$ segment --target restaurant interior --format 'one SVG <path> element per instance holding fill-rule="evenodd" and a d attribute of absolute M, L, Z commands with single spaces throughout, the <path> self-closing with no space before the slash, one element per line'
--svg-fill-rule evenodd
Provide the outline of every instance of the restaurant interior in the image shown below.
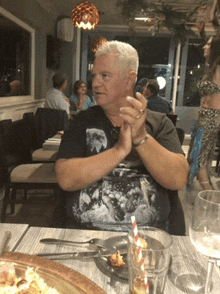
<path fill-rule="evenodd" d="M 5 239 L 5 232 L 11 231 L 5 247 L 0 250 L 0 260 L 16 261 L 29 266 L 38 267 L 43 271 L 59 277 L 63 287 L 59 286 L 59 293 L 97 293 L 120 294 L 128 293 L 127 269 L 125 278 L 122 272 L 111 269 L 104 258 L 99 262 L 94 259 L 90 261 L 79 260 L 73 261 L 69 257 L 60 258 L 58 270 L 51 271 L 53 263 L 27 259 L 30 254 L 35 256 L 38 252 L 63 253 L 71 251 L 67 245 L 52 245 L 53 249 L 40 243 L 41 238 L 56 238 L 83 241 L 93 237 L 117 240 L 118 233 L 81 230 L 71 233 L 71 229 L 64 225 L 62 211 L 60 211 L 62 191 L 57 185 L 53 169 L 57 152 L 61 139 L 61 132 L 48 133 L 45 138 L 36 122 L 44 105 L 47 91 L 52 87 L 52 76 L 58 72 L 67 75 L 68 84 L 64 94 L 70 98 L 75 80 L 82 80 L 86 82 L 89 97 L 93 97 L 92 88 L 92 70 L 96 47 L 106 40 L 115 40 L 127 42 L 137 49 L 140 61 L 137 80 L 145 78 L 158 80 L 160 88 L 160 95 L 168 100 L 173 110 L 175 127 L 182 130 L 183 136 L 181 143 L 186 157 L 188 153 L 192 126 L 197 121 L 200 104 L 200 97 L 196 84 L 203 74 L 205 66 L 203 48 L 208 38 L 215 35 L 218 28 L 208 17 L 213 13 L 218 24 L 220 16 L 220 1 L 182 0 L 140 0 L 136 1 L 100 0 L 92 0 L 90 4 L 94 5 L 97 11 L 91 22 L 92 27 L 77 27 L 71 11 L 81 4 L 87 5 L 88 1 L 72 0 L 0 0 L 0 79 L 10 82 L 14 80 L 21 80 L 22 86 L 17 94 L 0 95 L 0 221 L 0 239 Z M 205 280 L 207 260 L 192 245 L 189 238 L 189 229 L 194 208 L 194 201 L 186 199 L 185 187 L 177 193 L 183 207 L 186 229 L 186 236 L 175 236 L 173 240 L 175 247 L 173 255 L 187 256 L 183 263 L 190 275 L 189 279 Z M 196 287 L 183 284 L 188 278 L 186 273 L 179 275 L 174 271 L 170 275 L 163 294 L 204 293 L 205 283 Z M 215 147 L 215 153 L 212 159 L 213 188 L 220 191 L 220 137 Z M 213 271 L 213 280 L 210 293 L 217 294 L 220 288 L 219 269 L 216 265 Z M 130 294 L 156 293 L 150 289 Z M 11 256 L 2 251 L 9 251 L 15 254 Z M 196 271 L 203 273 L 195 279 Z M 80 8 L 77 12 L 78 17 L 84 9 Z M 30 177 L 33 168 L 34 178 Z M 197 186 L 196 193 L 202 190 Z M 65 274 L 59 275 L 62 270 Z M 79 248 L 81 252 L 85 247 Z"/>

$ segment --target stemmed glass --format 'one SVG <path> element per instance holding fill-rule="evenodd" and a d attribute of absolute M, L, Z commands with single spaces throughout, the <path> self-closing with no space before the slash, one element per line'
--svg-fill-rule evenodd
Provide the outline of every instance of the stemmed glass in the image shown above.
<path fill-rule="evenodd" d="M 192 221 L 189 228 L 189 233 L 190 239 L 192 243 L 200 253 L 204 255 L 209 257 L 207 274 L 205 288 L 205 294 L 209 293 L 211 290 L 211 280 L 214 263 L 220 258 L 220 191 L 208 190 L 203 191 L 199 192 L 194 205 L 194 212 L 192 217 Z"/>

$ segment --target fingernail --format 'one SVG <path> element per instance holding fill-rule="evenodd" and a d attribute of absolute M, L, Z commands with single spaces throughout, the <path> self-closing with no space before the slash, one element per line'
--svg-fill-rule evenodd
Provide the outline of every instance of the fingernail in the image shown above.
<path fill-rule="evenodd" d="M 132 97 L 128 96 L 125 98 L 130 101 L 132 100 Z"/>

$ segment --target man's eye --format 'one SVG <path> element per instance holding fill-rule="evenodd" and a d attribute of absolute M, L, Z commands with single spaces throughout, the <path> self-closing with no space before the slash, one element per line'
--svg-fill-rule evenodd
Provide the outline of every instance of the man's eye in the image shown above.
<path fill-rule="evenodd" d="M 107 74 L 102 74 L 103 78 L 108 78 L 110 76 Z"/>

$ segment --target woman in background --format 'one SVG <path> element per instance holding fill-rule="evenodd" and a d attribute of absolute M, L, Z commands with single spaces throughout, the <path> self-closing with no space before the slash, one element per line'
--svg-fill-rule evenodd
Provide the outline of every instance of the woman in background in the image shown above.
<path fill-rule="evenodd" d="M 78 111 L 87 109 L 92 106 L 91 100 L 89 96 L 87 95 L 86 94 L 87 90 L 86 83 L 81 80 L 78 80 L 74 83 L 73 88 L 73 95 L 70 96 L 70 110 L 73 111 Z"/>
<path fill-rule="evenodd" d="M 202 80 L 198 82 L 198 87 L 201 97 L 201 101 L 198 120 L 192 130 L 190 148 L 188 158 L 190 165 L 190 171 L 188 180 L 187 189 L 190 192 L 193 188 L 193 181 L 196 176 L 202 190 L 207 190 L 214 189 L 211 180 L 211 167 L 218 133 L 220 130 L 220 38 L 216 36 L 211 38 L 210 38 L 204 47 L 204 57 L 206 58 L 204 74 Z"/>

